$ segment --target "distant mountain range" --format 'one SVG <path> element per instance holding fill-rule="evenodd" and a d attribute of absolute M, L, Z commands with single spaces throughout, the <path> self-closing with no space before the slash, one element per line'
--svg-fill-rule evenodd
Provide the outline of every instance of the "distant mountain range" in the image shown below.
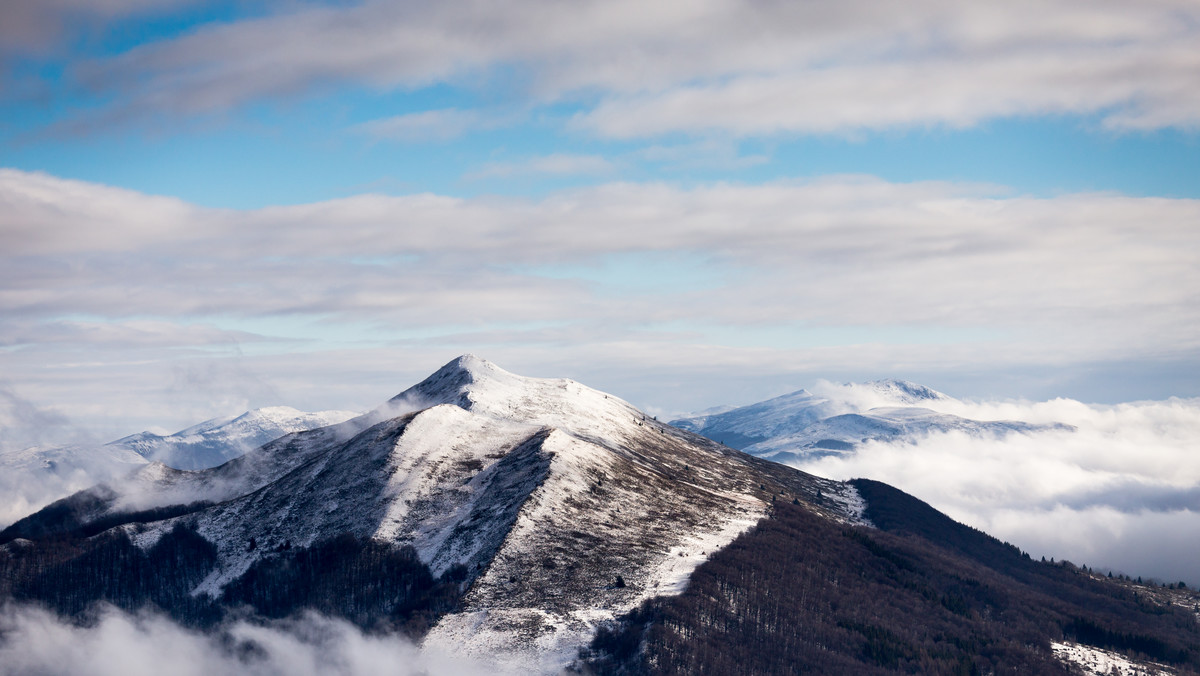
<path fill-rule="evenodd" d="M 150 462 L 128 480 L 94 487 L 63 499 L 0 532 L 0 596 L 36 602 L 76 618 L 100 600 L 132 611 L 151 604 L 191 627 L 215 627 L 229 617 L 281 618 L 314 609 L 378 632 L 399 631 L 432 647 L 487 660 L 503 673 L 725 674 L 1072 673 L 1067 657 L 1121 651 L 1135 664 L 1161 663 L 1177 674 L 1200 669 L 1200 635 L 1189 590 L 1166 590 L 1101 577 L 1071 564 L 1036 562 L 1017 549 L 958 523 L 894 488 L 869 480 L 838 482 L 815 477 L 657 421 L 622 400 L 569 380 L 524 378 L 466 354 L 365 415 L 320 428 L 289 434 L 215 468 L 187 472 Z M 799 412 L 771 406 L 759 410 L 782 431 Z M 905 384 L 894 387 L 906 396 L 928 395 Z"/>
<path fill-rule="evenodd" d="M 0 511 L 0 525 L 32 512 L 50 502 L 98 483 L 116 480 L 151 462 L 158 462 L 175 469 L 192 470 L 214 467 L 286 434 L 322 427 L 346 420 L 359 414 L 345 411 L 303 412 L 290 407 L 281 406 L 256 409 L 234 416 L 211 419 L 171 435 L 160 435 L 144 431 L 103 445 L 40 446 L 0 452 L 0 485 L 11 502 L 6 511 Z"/>
<path fill-rule="evenodd" d="M 1001 436 L 1007 434 L 1073 428 L 1064 424 L 1033 424 L 1020 421 L 980 421 L 967 419 L 937 410 L 954 402 L 951 397 L 926 387 L 901 380 L 882 380 L 865 383 L 844 385 L 827 394 L 815 394 L 805 389 L 746 406 L 721 409 L 673 420 L 670 425 L 693 432 L 753 455 L 785 463 L 801 462 L 826 455 L 852 453 L 860 444 L 872 441 L 912 440 L 933 432 L 959 431 L 967 434 Z"/>
<path fill-rule="evenodd" d="M 215 467 L 286 434 L 324 427 L 356 417 L 358 413 L 346 411 L 325 411 L 309 413 L 285 406 L 276 406 L 256 409 L 234 416 L 211 419 L 173 434 L 164 436 L 145 431 L 106 444 L 110 447 L 130 449 L 147 460 L 159 462 L 176 469 L 193 470 Z"/>

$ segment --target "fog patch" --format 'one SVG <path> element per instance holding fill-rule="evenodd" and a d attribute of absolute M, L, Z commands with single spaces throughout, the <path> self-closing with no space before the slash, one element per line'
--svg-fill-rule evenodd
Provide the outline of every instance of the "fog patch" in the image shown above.
<path fill-rule="evenodd" d="M 0 452 L 24 447 L 40 443 L 68 425 L 69 421 L 65 415 L 52 409 L 44 408 L 21 396 L 8 385 L 0 383 Z"/>
<path fill-rule="evenodd" d="M 399 636 L 366 634 L 348 623 L 314 614 L 265 624 L 243 620 L 231 622 L 207 633 L 189 629 L 159 615 L 147 612 L 129 614 L 111 607 L 101 607 L 96 620 L 83 627 L 34 606 L 10 605 L 0 610 L 0 675 L 88 673 L 97 676 L 154 676 L 165 672 L 182 676 L 232 673 L 265 676 L 371 675 L 378 674 L 415 675 L 460 674 L 467 676 L 498 673 L 494 667 L 422 648 Z"/>
<path fill-rule="evenodd" d="M 978 420 L 1020 420 L 1033 423 L 1062 422 L 1075 428 L 975 436 L 954 430 L 894 441 L 862 443 L 855 453 L 794 463 L 800 469 L 836 479 L 866 477 L 883 481 L 921 498 L 949 515 L 1040 556 L 1067 558 L 1077 563 L 1159 579 L 1200 584 L 1200 472 L 1200 455 L 1195 451 L 1200 435 L 1200 399 L 1175 399 L 1104 406 L 1062 399 L 1043 402 L 938 402 L 936 409 Z"/>

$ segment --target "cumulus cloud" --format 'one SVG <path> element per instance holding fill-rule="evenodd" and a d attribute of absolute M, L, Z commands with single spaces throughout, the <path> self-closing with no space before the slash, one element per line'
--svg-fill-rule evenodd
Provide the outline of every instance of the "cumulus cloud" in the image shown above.
<path fill-rule="evenodd" d="M 131 615 L 112 608 L 101 609 L 96 620 L 87 627 L 69 623 L 43 610 L 29 606 L 7 606 L 0 613 L 0 675 L 82 673 L 119 676 L 168 673 L 183 675 L 233 673 L 261 676 L 296 676 L 333 674 L 348 676 L 386 673 L 399 675 L 474 674 L 497 673 L 493 667 L 421 649 L 401 637 L 364 634 L 346 622 L 314 615 L 268 624 L 236 621 L 207 634 L 187 629 L 149 611 Z"/>
<path fill-rule="evenodd" d="M 379 89 L 418 88 L 439 83 L 475 87 L 495 72 L 517 72 L 523 89 L 509 95 L 540 104 L 589 98 L 599 103 L 575 120 L 580 127 L 605 136 L 631 137 L 716 129 L 741 135 L 842 131 L 934 124 L 961 126 L 996 117 L 1047 114 L 1096 115 L 1113 128 L 1194 127 L 1200 119 L 1200 98 L 1195 94 L 1197 7 L 1187 0 L 1139 2 L 1069 0 L 1008 2 L 1003 5 L 922 0 L 901 5 L 874 0 L 783 2 L 658 2 L 653 12 L 630 0 L 563 4 L 540 0 L 504 3 L 470 2 L 424 4 L 373 2 L 341 6 L 283 4 L 275 14 L 202 27 L 182 37 L 143 45 L 114 57 L 91 61 L 73 68 L 76 79 L 107 94 L 118 92 L 120 114 L 155 112 L 190 114 L 226 110 L 255 100 L 300 95 L 346 82 Z"/>
<path fill-rule="evenodd" d="M 1074 400 L 1060 399 L 1046 402 L 971 402 L 948 400 L 929 405 L 934 409 L 980 420 L 1020 420 L 1040 423 L 1063 422 L 1076 428 L 978 437 L 958 432 L 936 433 L 913 440 L 865 443 L 854 455 L 828 457 L 796 465 L 801 469 L 833 478 L 867 477 L 887 482 L 923 499 L 957 519 L 1017 545 L 1037 556 L 1067 558 L 1075 562 L 1173 582 L 1200 583 L 1200 572 L 1194 563 L 1200 559 L 1200 459 L 1194 449 L 1200 434 L 1200 399 L 1176 399 L 1108 405 L 1089 405 Z"/>

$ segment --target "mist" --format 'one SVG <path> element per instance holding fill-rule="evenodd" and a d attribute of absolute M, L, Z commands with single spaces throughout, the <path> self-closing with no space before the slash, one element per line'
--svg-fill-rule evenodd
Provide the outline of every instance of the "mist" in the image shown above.
<path fill-rule="evenodd" d="M 346 622 L 313 614 L 265 624 L 243 620 L 230 622 L 208 633 L 186 628 L 162 616 L 148 611 L 130 614 L 109 606 L 99 606 L 94 621 L 83 627 L 69 622 L 43 609 L 26 605 L 10 605 L 0 610 L 0 675 L 61 674 L 87 673 L 96 676 L 154 676 L 165 673 L 183 676 L 238 673 L 253 676 L 316 676 L 332 674 L 347 676 L 389 674 L 400 676 L 459 674 L 466 676 L 498 673 L 495 667 L 421 648 L 403 637 L 365 633 Z"/>
<path fill-rule="evenodd" d="M 1104 406 L 1059 399 L 1043 402 L 970 402 L 951 400 L 936 403 L 937 410 L 978 420 L 1018 420 L 1034 423 L 1062 422 L 1074 428 L 978 437 L 955 431 L 890 442 L 864 442 L 854 454 L 821 458 L 795 464 L 797 468 L 835 479 L 862 477 L 885 481 L 922 499 L 954 518 L 1014 544 L 1036 557 L 1063 559 L 1101 569 L 1172 582 L 1200 583 L 1200 454 L 1196 453 L 1195 439 L 1200 438 L 1200 399 L 1174 399 Z"/>

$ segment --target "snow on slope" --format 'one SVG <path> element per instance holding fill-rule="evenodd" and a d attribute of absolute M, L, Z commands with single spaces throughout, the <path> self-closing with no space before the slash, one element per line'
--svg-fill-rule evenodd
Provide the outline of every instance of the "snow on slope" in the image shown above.
<path fill-rule="evenodd" d="M 346 411 L 323 411 L 309 414 L 287 406 L 277 406 L 256 409 L 234 416 L 212 419 L 167 436 L 144 431 L 112 442 L 107 446 L 127 448 L 152 461 L 156 461 L 177 469 L 192 470 L 218 466 L 268 442 L 288 434 L 327 426 L 345 421 L 359 414 Z"/>
<path fill-rule="evenodd" d="M 703 414 L 671 421 L 672 425 L 695 432 L 751 454 L 781 462 L 794 462 L 824 455 L 853 452 L 858 444 L 868 441 L 885 441 L 916 438 L 935 432 L 956 430 L 972 435 L 1001 436 L 1016 432 L 1025 433 L 1052 428 L 1070 429 L 1064 424 L 1041 425 L 1015 421 L 975 421 L 937 410 L 952 407 L 956 400 L 929 388 L 902 380 L 881 380 L 862 384 L 820 384 L 817 394 L 804 390 L 716 414 Z"/>
<path fill-rule="evenodd" d="M 249 450 L 291 433 L 324 427 L 350 419 L 358 414 L 342 411 L 307 413 L 289 407 L 267 407 L 232 416 L 209 420 L 168 436 L 144 432 L 99 446 L 80 445 L 30 448 L 0 452 L 0 529 L 59 499 L 102 483 L 110 485 L 94 490 L 94 494 L 108 496 L 108 501 L 115 509 L 135 509 L 177 503 L 189 496 L 230 495 L 239 493 L 241 482 L 234 482 L 227 490 L 214 492 L 211 485 L 191 486 L 192 476 L 176 470 L 213 467 L 243 455 Z M 247 468 L 241 467 L 236 471 L 217 475 L 227 478 Z"/>
<path fill-rule="evenodd" d="M 949 400 L 947 396 L 923 386 L 900 380 L 881 380 L 859 384 L 843 384 L 821 383 L 814 392 L 803 389 L 764 401 L 714 414 L 703 414 L 670 421 L 673 426 L 695 432 L 739 449 L 767 440 L 800 433 L 810 424 L 829 417 L 849 413 L 858 413 L 872 408 L 926 406 L 935 402 Z"/>
<path fill-rule="evenodd" d="M 346 532 L 412 546 L 437 574 L 456 564 L 466 565 L 471 583 L 460 612 L 444 617 L 426 638 L 426 644 L 496 661 L 499 667 L 526 672 L 558 673 L 595 631 L 596 625 L 632 608 L 649 596 L 678 592 L 696 566 L 767 513 L 771 500 L 799 498 L 833 518 L 854 519 L 859 502 L 853 488 L 755 459 L 659 423 L 619 399 L 568 380 L 523 378 L 466 354 L 366 416 L 336 426 L 285 437 L 224 466 L 200 472 L 146 472 L 148 485 L 160 486 L 156 501 L 177 489 L 161 489 L 168 482 L 186 486 L 190 496 L 220 496 L 221 503 L 181 518 L 196 522 L 199 533 L 217 546 L 220 565 L 195 591 L 214 595 L 262 556 Z M 140 546 L 150 546 L 174 521 L 125 526 Z"/>
<path fill-rule="evenodd" d="M 1099 676 L 1171 676 L 1174 672 L 1162 665 L 1133 662 L 1126 656 L 1116 652 L 1075 643 L 1063 642 L 1051 642 L 1051 648 L 1055 656 L 1063 662 L 1074 665 L 1083 670 L 1085 674 Z"/>
<path fill-rule="evenodd" d="M 1012 433 L 1027 433 L 1054 428 L 1068 428 L 1064 425 L 1041 425 L 1015 421 L 976 421 L 923 408 L 910 407 L 906 408 L 874 408 L 860 414 L 844 414 L 817 421 L 807 426 L 798 434 L 784 435 L 751 445 L 743 449 L 747 453 L 781 462 L 790 462 L 822 455 L 853 452 L 857 445 L 869 441 L 888 441 L 900 439 L 914 439 L 936 432 L 959 431 L 972 436 L 989 436 L 1000 437 Z"/>

